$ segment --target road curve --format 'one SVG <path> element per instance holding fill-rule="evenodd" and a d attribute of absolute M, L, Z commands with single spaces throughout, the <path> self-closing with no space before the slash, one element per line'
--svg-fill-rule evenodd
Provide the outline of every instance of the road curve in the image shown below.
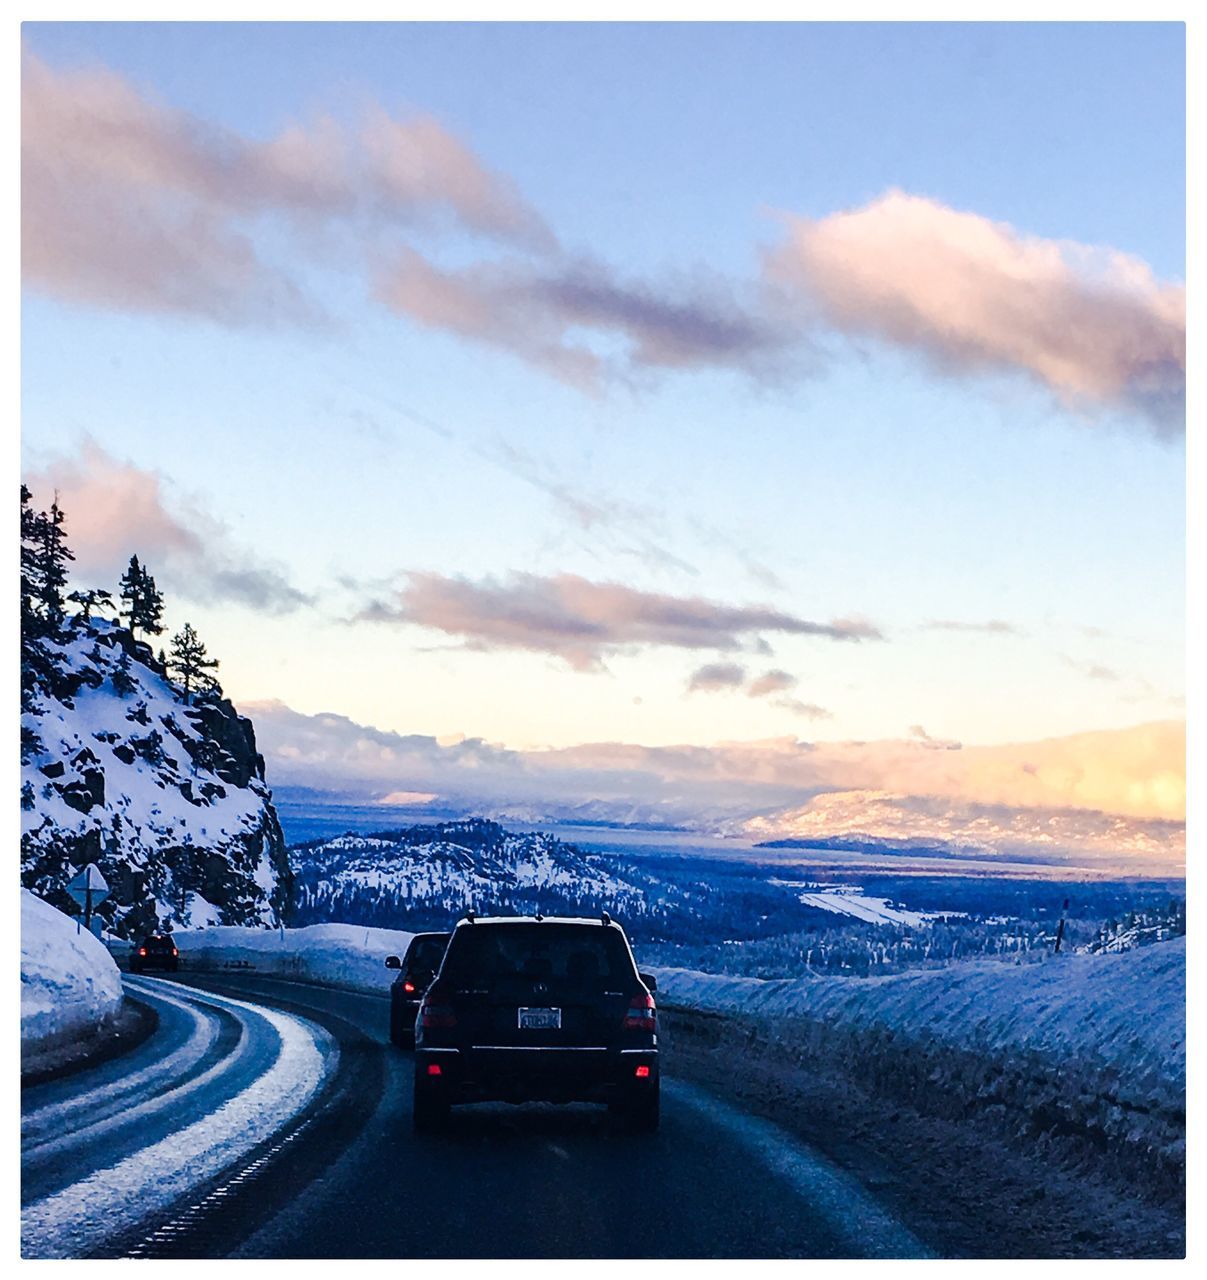
<path fill-rule="evenodd" d="M 156 1033 L 131 1053 L 22 1093 L 22 1254 L 29 1259 L 96 1255 L 160 1218 L 180 1200 L 262 1146 L 310 1105 L 338 1064 L 338 1050 L 330 1033 L 296 1016 L 151 978 L 126 978 L 127 995 L 150 1006 L 159 1018 Z"/>
<path fill-rule="evenodd" d="M 182 1001 L 223 996 L 320 1025 L 338 1044 L 338 1070 L 297 1128 L 163 1211 L 158 1219 L 92 1246 L 92 1255 L 261 1258 L 926 1257 L 929 1251 L 854 1180 L 784 1131 L 684 1082 L 664 1077 L 663 1125 L 654 1137 L 620 1131 L 598 1108 L 481 1106 L 455 1109 L 448 1133 L 419 1139 L 410 1130 L 410 1057 L 386 1043 L 387 1000 L 254 975 L 181 975 L 175 991 Z"/>

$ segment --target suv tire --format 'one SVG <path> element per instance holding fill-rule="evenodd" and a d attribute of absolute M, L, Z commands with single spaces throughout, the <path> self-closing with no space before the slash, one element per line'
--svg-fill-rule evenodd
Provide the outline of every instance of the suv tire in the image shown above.
<path fill-rule="evenodd" d="M 413 1128 L 416 1133 L 430 1134 L 442 1131 L 447 1124 L 450 1109 L 447 1101 L 432 1090 L 416 1081 L 413 1097 Z"/>
<path fill-rule="evenodd" d="M 638 1096 L 615 1101 L 611 1104 L 609 1109 L 622 1124 L 631 1131 L 639 1133 L 653 1133 L 658 1130 L 660 1122 L 660 1094 L 659 1085 L 655 1084 L 653 1089 Z"/>

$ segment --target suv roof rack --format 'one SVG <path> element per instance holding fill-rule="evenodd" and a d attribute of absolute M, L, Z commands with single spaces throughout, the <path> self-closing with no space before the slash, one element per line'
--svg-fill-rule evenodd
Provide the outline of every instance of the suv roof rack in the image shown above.
<path fill-rule="evenodd" d="M 601 923 L 606 926 L 611 924 L 611 918 L 609 913 L 605 910 L 601 912 Z"/>
<path fill-rule="evenodd" d="M 465 912 L 465 917 L 468 922 L 472 924 L 476 922 L 476 913 L 474 909 L 470 908 Z"/>

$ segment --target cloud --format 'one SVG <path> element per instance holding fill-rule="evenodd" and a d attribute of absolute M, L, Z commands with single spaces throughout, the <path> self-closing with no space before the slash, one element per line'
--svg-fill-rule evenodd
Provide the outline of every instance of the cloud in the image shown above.
<path fill-rule="evenodd" d="M 609 268 L 588 258 L 555 258 L 535 264 L 517 259 L 444 270 L 411 248 L 396 254 L 378 273 L 375 293 L 386 305 L 423 325 L 506 351 L 581 390 L 598 394 L 609 381 L 641 371 L 716 368 L 740 371 L 760 381 L 778 380 L 798 357 L 792 354 L 800 339 L 754 309 L 741 307 L 732 297 L 730 289 L 713 279 L 660 288 L 619 280 Z M 624 352 L 609 361 L 579 334 L 584 330 L 624 342 Z"/>
<path fill-rule="evenodd" d="M 826 623 L 812 621 L 765 606 L 733 606 L 697 597 L 681 597 L 642 591 L 619 584 L 593 582 L 571 573 L 548 577 L 516 572 L 504 581 L 489 578 L 476 582 L 466 578 L 416 572 L 406 575 L 406 584 L 392 599 L 370 601 L 357 615 L 359 620 L 419 625 L 460 638 L 469 649 L 524 649 L 556 655 L 578 670 L 599 670 L 606 655 L 630 648 L 657 645 L 693 649 L 736 650 L 745 647 L 765 647 L 763 632 L 813 636 L 848 642 L 883 639 L 881 633 L 865 620 L 839 619 Z"/>
<path fill-rule="evenodd" d="M 688 683 L 688 692 L 715 692 L 740 688 L 746 677 L 746 669 L 738 664 L 726 663 L 710 663 L 702 666 L 692 673 Z"/>
<path fill-rule="evenodd" d="M 646 281 L 627 278 L 589 252 L 569 252 L 509 176 L 491 169 L 460 139 L 429 115 L 398 119 L 372 103 L 354 124 L 321 115 L 259 139 L 215 124 L 164 102 L 105 66 L 58 69 L 25 51 L 22 69 L 22 265 L 25 284 L 66 301 L 140 312 L 200 316 L 225 325 L 328 325 L 328 318 L 301 284 L 305 268 L 351 260 L 381 304 L 421 325 L 506 352 L 590 394 L 670 370 L 736 371 L 762 385 L 779 385 L 820 369 L 819 341 L 828 331 L 876 339 L 922 354 L 946 374 L 1021 370 L 1074 409 L 1120 409 L 1144 415 L 1160 434 L 1183 430 L 1185 390 L 1185 289 L 1158 279 L 1143 261 L 1116 250 L 1027 235 L 1006 224 L 892 189 L 863 207 L 814 219 L 785 214 L 786 238 L 765 250 L 758 278 L 733 282 L 703 268 Z M 399 240 L 446 229 L 504 246 L 513 256 L 464 266 L 441 265 Z"/>
<path fill-rule="evenodd" d="M 1090 679 L 1107 682 L 1121 682 L 1124 678 L 1122 674 L 1113 668 L 1097 663 L 1087 663 L 1074 658 L 1066 654 L 1059 654 L 1060 660 L 1067 666 Z M 1146 685 L 1148 693 L 1152 691 L 1146 681 L 1141 680 L 1137 681 L 1143 690 Z"/>
<path fill-rule="evenodd" d="M 966 621 L 943 619 L 932 619 L 923 624 L 923 629 L 956 632 L 979 633 L 994 635 L 1024 636 L 1024 632 L 1014 624 L 1000 619 L 992 619 L 984 621 Z"/>
<path fill-rule="evenodd" d="M 953 839 L 1001 854 L 1034 851 L 1071 860 L 1112 856 L 1146 872 L 1177 868 L 1184 858 L 1185 724 L 1173 720 L 1031 743 L 968 747 L 958 752 L 928 750 L 918 741 L 810 743 L 790 737 L 753 742 L 653 747 L 605 741 L 558 749 L 519 751 L 473 739 L 447 742 L 363 726 L 339 715 L 306 716 L 276 702 L 243 706 L 253 716 L 272 785 L 344 790 L 374 800 L 399 791 L 435 795 L 446 810 L 516 816 L 525 823 L 579 818 L 674 822 L 698 829 L 756 836 L 861 834 L 918 839 Z"/>
<path fill-rule="evenodd" d="M 789 695 L 798 682 L 795 676 L 778 669 L 769 670 L 747 683 L 747 670 L 740 665 L 725 663 L 705 664 L 692 674 L 687 689 L 688 693 L 701 692 L 734 691 L 745 687 L 745 693 L 751 698 L 766 698 L 772 706 L 812 721 L 832 718 L 832 712 L 818 704 L 808 703 Z"/>
<path fill-rule="evenodd" d="M 1185 384 L 1185 291 L 1183 285 L 1158 281 L 1145 262 L 1115 250 L 1025 235 L 1007 224 L 951 208 L 931 199 L 890 190 L 864 207 L 815 219 L 788 217 L 789 240 L 765 255 L 765 273 L 770 283 L 800 295 L 816 320 L 847 334 L 877 338 L 924 355 L 943 371 L 962 374 L 999 370 L 1024 371 L 1071 406 L 1120 408 L 1144 414 L 1159 433 L 1183 429 Z"/>
<path fill-rule="evenodd" d="M 962 750 L 962 743 L 956 740 L 934 739 L 921 724 L 916 724 L 909 727 L 909 732 L 912 737 L 920 741 L 922 745 L 935 750 Z"/>
<path fill-rule="evenodd" d="M 795 688 L 798 683 L 796 677 L 785 671 L 778 669 L 773 669 L 765 672 L 750 683 L 746 691 L 748 696 L 756 698 L 763 697 L 773 694 L 785 693 Z"/>
<path fill-rule="evenodd" d="M 91 440 L 85 438 L 76 456 L 55 456 L 43 468 L 27 472 L 26 481 L 38 501 L 46 501 L 56 490 L 65 513 L 68 542 L 76 556 L 72 576 L 86 584 L 115 583 L 133 554 L 137 554 L 161 585 L 188 599 L 203 602 L 230 602 L 273 614 L 288 613 L 313 602 L 310 596 L 294 587 L 281 570 L 258 562 L 253 554 L 235 545 L 221 522 L 171 492 L 168 482 L 158 473 L 116 459 Z"/>
<path fill-rule="evenodd" d="M 833 719 L 833 713 L 826 708 L 814 703 L 807 703 L 794 697 L 782 697 L 771 700 L 774 706 L 811 721 Z"/>
<path fill-rule="evenodd" d="M 259 219 L 275 215 L 289 228 L 313 231 L 338 225 L 371 232 L 444 220 L 471 232 L 527 247 L 550 248 L 554 236 L 508 178 L 487 170 L 464 144 L 427 116 L 401 122 L 374 108 L 356 130 L 327 119 L 291 125 L 266 141 L 251 139 L 159 102 L 105 67 L 59 71 L 26 51 L 22 71 L 22 264 L 25 283 L 66 300 L 129 310 L 199 315 L 224 324 L 319 323 L 322 317 L 289 272 L 268 259 L 259 249 Z"/>

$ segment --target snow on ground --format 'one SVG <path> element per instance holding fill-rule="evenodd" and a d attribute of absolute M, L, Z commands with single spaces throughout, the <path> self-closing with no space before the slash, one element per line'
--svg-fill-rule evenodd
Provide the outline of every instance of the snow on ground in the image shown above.
<path fill-rule="evenodd" d="M 338 1061 L 338 1052 L 329 1033 L 296 1016 L 206 992 L 205 1000 L 266 1021 L 275 1034 L 279 1047 L 267 1070 L 212 1112 L 47 1197 L 22 1207 L 22 1246 L 26 1257 L 75 1257 L 162 1211 L 192 1188 L 219 1173 L 284 1126 L 308 1104 Z M 219 1071 L 229 1070 L 229 1061 L 224 1061 Z"/>
<path fill-rule="evenodd" d="M 230 926 L 178 930 L 172 935 L 180 951 L 183 967 L 200 969 L 247 965 L 263 972 L 366 992 L 385 992 L 395 975 L 383 965 L 388 954 L 403 955 L 413 935 L 408 932 L 342 924 L 319 924 L 298 929 L 268 930 Z"/>
<path fill-rule="evenodd" d="M 120 972 L 103 944 L 86 931 L 78 930 L 76 921 L 22 888 L 21 895 L 21 1034 L 23 1055 L 35 1054 L 95 1031 L 117 1012 L 123 1000 Z"/>
<path fill-rule="evenodd" d="M 799 895 L 800 903 L 836 914 L 845 915 L 867 922 L 901 924 L 915 927 L 934 917 L 930 914 L 891 906 L 887 899 L 876 899 L 843 892 L 804 892 Z"/>
<path fill-rule="evenodd" d="M 1075 954 L 1055 957 L 1040 965 L 1010 966 L 981 961 L 877 978 L 812 977 L 778 980 L 718 976 L 685 970 L 654 969 L 662 1002 L 720 1012 L 813 1018 L 854 1028 L 884 1027 L 918 1039 L 937 1040 L 976 1050 L 1029 1050 L 1095 1060 L 1132 1072 L 1143 1072 L 1184 1087 L 1185 1073 L 1185 938 L 1181 938 L 1116 955 Z"/>
<path fill-rule="evenodd" d="M 875 898 L 864 895 L 859 887 L 845 884 L 811 884 L 798 894 L 799 901 L 806 906 L 876 924 L 898 924 L 916 928 L 929 921 L 963 916 L 967 913 L 957 911 L 935 912 L 913 910 L 884 898 Z M 798 881 L 772 880 L 773 884 L 794 888 L 798 887 Z"/>

